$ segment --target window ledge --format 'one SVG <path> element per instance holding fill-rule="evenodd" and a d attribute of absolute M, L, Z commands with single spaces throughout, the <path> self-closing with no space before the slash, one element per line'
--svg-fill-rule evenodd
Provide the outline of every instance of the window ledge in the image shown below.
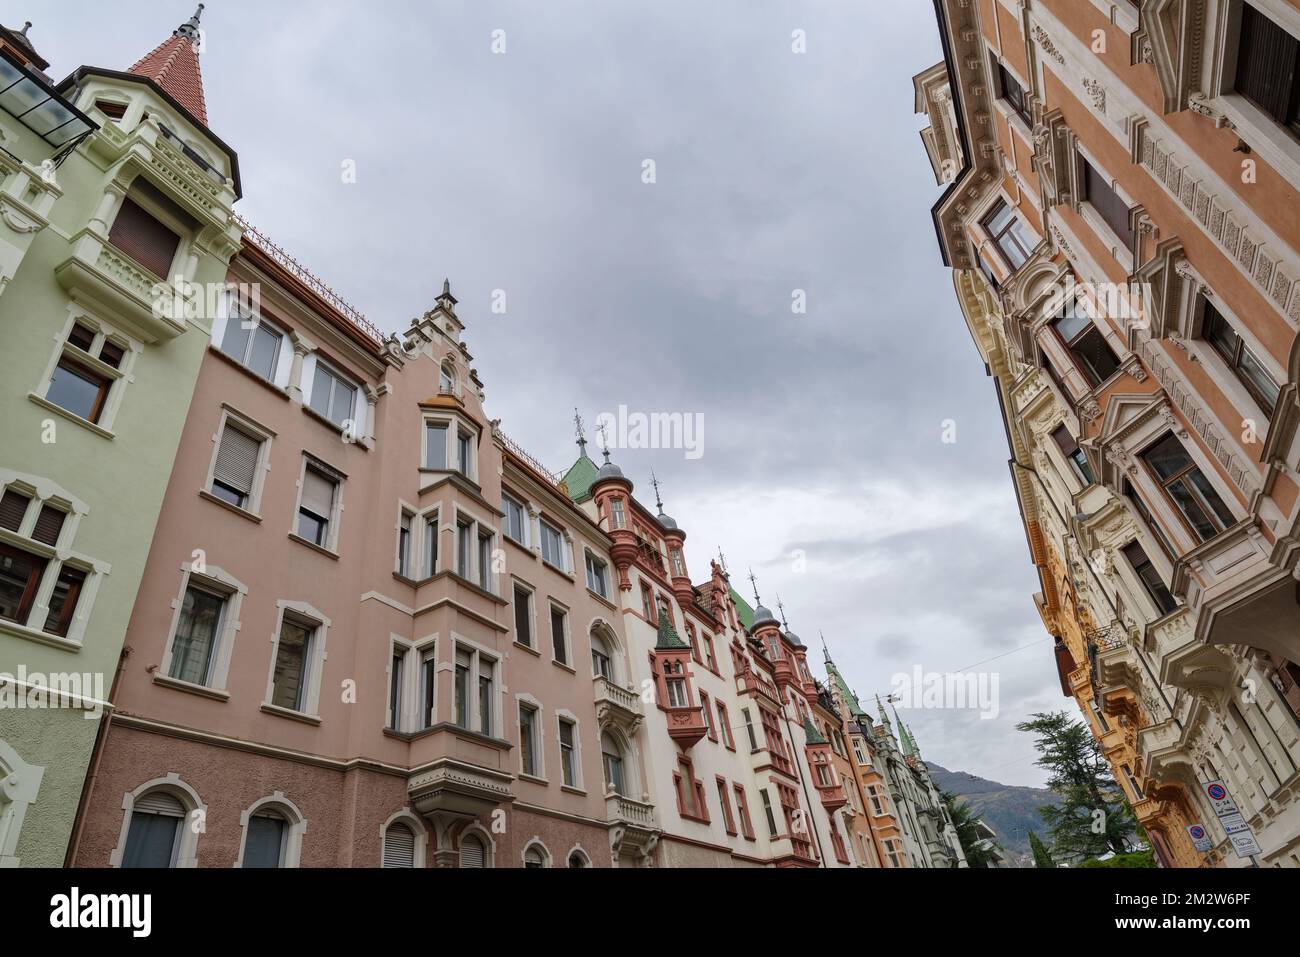
<path fill-rule="evenodd" d="M 329 549 L 316 544 L 302 537 L 295 532 L 289 532 L 288 538 L 296 542 L 337 561 L 340 557 L 338 553 Z"/>
<path fill-rule="evenodd" d="M 80 641 L 52 634 L 7 620 L 0 619 L 0 634 L 5 634 L 47 645 L 67 651 L 78 652 L 82 650 L 84 646 Z"/>
<path fill-rule="evenodd" d="M 576 579 L 574 575 L 555 565 L 544 558 L 541 559 L 543 565 L 559 574 L 572 582 L 576 582 Z"/>
<path fill-rule="evenodd" d="M 260 515 L 226 501 L 215 495 L 206 489 L 201 489 L 198 494 L 203 499 L 219 506 L 259 525 L 263 520 Z"/>
<path fill-rule="evenodd" d="M 540 651 L 524 643 L 514 640 L 513 645 L 534 656 L 540 658 L 541 656 Z"/>
<path fill-rule="evenodd" d="M 526 544 L 518 541 L 503 533 L 502 534 L 502 539 L 509 544 L 532 559 L 536 560 L 540 558 L 537 552 Z"/>
<path fill-rule="evenodd" d="M 291 399 L 286 389 L 263 377 L 224 352 L 216 344 L 209 343 L 209 350 L 222 360 L 242 373 L 271 391 L 287 402 Z"/>
<path fill-rule="evenodd" d="M 321 723 L 321 717 L 281 707 L 265 701 L 259 708 L 262 712 L 276 716 L 297 721 L 319 727 Z"/>
<path fill-rule="evenodd" d="M 108 429 L 95 423 L 93 423 L 34 393 L 29 393 L 28 398 L 39 406 L 60 416 L 104 438 L 111 440 L 115 439 L 115 433 Z"/>
<path fill-rule="evenodd" d="M 518 776 L 519 779 L 525 781 L 543 786 L 549 786 L 549 782 L 548 779 L 534 775 L 520 772 Z"/>
<path fill-rule="evenodd" d="M 573 666 L 552 658 L 551 663 L 555 666 L 572 674 L 576 675 L 576 670 Z"/>
<path fill-rule="evenodd" d="M 510 604 L 507 600 L 482 587 L 482 586 L 454 571 L 445 573 L 450 577 L 457 582 L 470 588 L 478 594 L 502 606 Z"/>
<path fill-rule="evenodd" d="M 153 676 L 153 682 L 157 685 L 179 691 L 210 698 L 224 702 L 229 700 L 230 696 L 227 691 L 217 689 L 164 675 L 156 672 Z"/>
<path fill-rule="evenodd" d="M 588 792 L 583 788 L 570 785 L 561 785 L 560 788 L 562 792 L 578 795 L 586 796 Z"/>
<path fill-rule="evenodd" d="M 612 610 L 618 611 L 617 607 L 612 600 L 589 588 L 587 590 L 589 595 L 593 598 L 605 605 Z"/>
<path fill-rule="evenodd" d="M 415 735 L 415 732 L 407 732 L 395 729 L 386 726 L 383 730 L 384 736 L 408 742 L 412 741 Z"/>

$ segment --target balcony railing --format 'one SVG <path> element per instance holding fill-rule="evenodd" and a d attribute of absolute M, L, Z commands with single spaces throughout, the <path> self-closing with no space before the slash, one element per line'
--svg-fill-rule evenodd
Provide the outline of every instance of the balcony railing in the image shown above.
<path fill-rule="evenodd" d="M 619 794 L 609 794 L 606 799 L 608 820 L 645 830 L 657 830 L 659 826 L 653 805 L 633 800 Z"/>

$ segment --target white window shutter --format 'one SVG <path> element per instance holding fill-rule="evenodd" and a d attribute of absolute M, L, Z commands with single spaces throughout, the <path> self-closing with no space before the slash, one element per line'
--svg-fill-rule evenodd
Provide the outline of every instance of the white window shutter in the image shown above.
<path fill-rule="evenodd" d="M 415 859 L 415 836 L 413 830 L 406 824 L 399 822 L 389 825 L 385 833 L 382 868 L 413 868 Z"/>

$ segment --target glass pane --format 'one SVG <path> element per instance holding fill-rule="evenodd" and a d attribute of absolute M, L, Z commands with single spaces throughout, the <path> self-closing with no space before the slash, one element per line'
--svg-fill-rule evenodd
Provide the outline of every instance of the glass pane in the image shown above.
<path fill-rule="evenodd" d="M 432 469 L 447 469 L 447 425 L 428 423 L 426 427 L 426 456 L 425 467 Z"/>
<path fill-rule="evenodd" d="M 55 369 L 46 396 L 47 400 L 88 421 L 95 421 L 98 417 L 96 408 L 103 383 L 102 379 L 94 378 L 74 367 L 61 363 Z"/>
<path fill-rule="evenodd" d="M 265 816 L 256 816 L 249 819 L 248 831 L 242 867 L 247 868 L 281 868 L 284 842 L 287 828 L 286 823 L 282 818 Z"/>
<path fill-rule="evenodd" d="M 247 321 L 238 315 L 233 315 L 228 318 L 220 348 L 223 352 L 243 363 L 245 359 L 249 339 L 253 330 L 245 325 Z"/>
<path fill-rule="evenodd" d="M 1209 506 L 1223 527 L 1227 527 L 1236 523 L 1236 519 L 1201 470 L 1197 469 L 1188 474 L 1187 478 L 1193 485 L 1202 498 Z"/>
<path fill-rule="evenodd" d="M 0 553 L 0 618 L 21 623 L 19 614 L 24 614 L 23 601 L 29 582 L 36 573 L 38 567 L 35 559 L 6 553 Z"/>
<path fill-rule="evenodd" d="M 1168 485 L 1168 491 L 1177 505 L 1194 529 L 1199 538 L 1204 541 L 1212 537 L 1217 533 L 1217 529 L 1209 518 L 1192 492 L 1190 486 L 1182 480 Z"/>
<path fill-rule="evenodd" d="M 1013 216 L 1010 209 L 1004 201 L 999 201 L 995 213 L 987 220 L 987 227 L 990 232 L 996 235 L 1004 229 Z"/>
<path fill-rule="evenodd" d="M 310 630 L 291 622 L 285 622 L 282 626 L 277 649 L 273 683 L 272 704 L 292 710 L 299 710 L 303 707 L 306 678 L 305 670 Z"/>
<path fill-rule="evenodd" d="M 263 377 L 269 380 L 273 379 L 280 343 L 280 336 L 263 325 L 259 325 L 254 334 L 252 348 L 248 364 L 249 368 Z"/>
<path fill-rule="evenodd" d="M 1144 453 L 1143 457 L 1161 480 L 1166 480 L 1190 465 L 1191 461 L 1185 450 L 1172 433 Z"/>
<path fill-rule="evenodd" d="M 1280 389 L 1249 349 L 1242 349 L 1239 367 L 1242 375 L 1264 401 L 1267 411 L 1271 414 L 1277 403 L 1280 393 Z"/>
<path fill-rule="evenodd" d="M 313 381 L 312 393 L 309 404 L 314 411 L 328 418 L 329 414 L 331 392 L 335 381 L 333 376 L 326 370 L 318 366 Z"/>
<path fill-rule="evenodd" d="M 455 706 L 456 722 L 460 727 L 469 728 L 468 712 L 468 700 L 469 668 L 463 665 L 457 664 L 455 675 Z"/>
<path fill-rule="evenodd" d="M 480 731 L 485 734 L 492 734 L 492 681 L 490 677 L 479 676 L 479 717 Z"/>
<path fill-rule="evenodd" d="M 169 673 L 171 677 L 197 684 L 206 684 L 223 601 L 216 596 L 190 588 L 186 593 L 173 646 L 172 659 Z"/>
<path fill-rule="evenodd" d="M 183 818 L 140 812 L 135 812 L 132 817 L 122 864 L 123 868 L 172 868 L 174 854 Z"/>
<path fill-rule="evenodd" d="M 1019 268 L 1027 259 L 1027 257 L 1018 244 L 1008 236 L 1005 236 L 998 241 L 999 247 L 1007 261 L 1013 271 Z"/>
<path fill-rule="evenodd" d="M 1119 362 L 1102 335 L 1095 327 L 1090 329 L 1081 336 L 1072 350 L 1075 355 L 1085 367 L 1089 378 L 1094 386 L 1099 385 L 1107 380 L 1119 370 Z"/>
<path fill-rule="evenodd" d="M 331 420 L 337 424 L 341 425 L 353 418 L 356 389 L 351 386 L 336 380 L 333 393 L 333 397 L 330 415 Z"/>

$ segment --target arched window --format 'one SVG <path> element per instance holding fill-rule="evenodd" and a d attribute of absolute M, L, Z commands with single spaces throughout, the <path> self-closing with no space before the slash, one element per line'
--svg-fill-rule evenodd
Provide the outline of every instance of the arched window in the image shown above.
<path fill-rule="evenodd" d="M 461 841 L 460 854 L 460 868 L 483 868 L 487 866 L 487 854 L 486 847 L 481 837 L 472 833 L 464 836 Z"/>
<path fill-rule="evenodd" d="M 276 808 L 266 808 L 249 817 L 242 868 L 284 868 L 290 824 L 283 812 Z"/>
<path fill-rule="evenodd" d="M 593 631 L 590 637 L 593 673 L 612 681 L 614 678 L 612 660 L 609 645 L 597 632 Z"/>
<path fill-rule="evenodd" d="M 388 825 L 384 835 L 382 864 L 382 868 L 414 868 L 416 837 L 412 828 L 399 820 Z"/>
<path fill-rule="evenodd" d="M 173 868 L 176 864 L 187 810 L 180 800 L 167 791 L 155 790 L 135 800 L 122 863 L 123 868 Z"/>
<path fill-rule="evenodd" d="M 455 374 L 454 367 L 449 359 L 440 364 L 439 386 L 440 392 L 451 394 L 455 393 Z"/>
<path fill-rule="evenodd" d="M 625 786 L 624 763 L 622 751 L 618 743 L 610 732 L 606 731 L 601 733 L 601 745 L 606 787 L 607 791 L 611 789 L 617 794 L 625 795 Z"/>
<path fill-rule="evenodd" d="M 528 846 L 524 854 L 524 865 L 525 869 L 545 868 L 549 866 L 549 856 L 543 846 L 539 843 L 534 842 Z"/>
<path fill-rule="evenodd" d="M 580 869 L 587 868 L 589 865 L 585 855 L 580 851 L 575 850 L 569 855 L 568 862 L 568 867 L 572 869 Z"/>

